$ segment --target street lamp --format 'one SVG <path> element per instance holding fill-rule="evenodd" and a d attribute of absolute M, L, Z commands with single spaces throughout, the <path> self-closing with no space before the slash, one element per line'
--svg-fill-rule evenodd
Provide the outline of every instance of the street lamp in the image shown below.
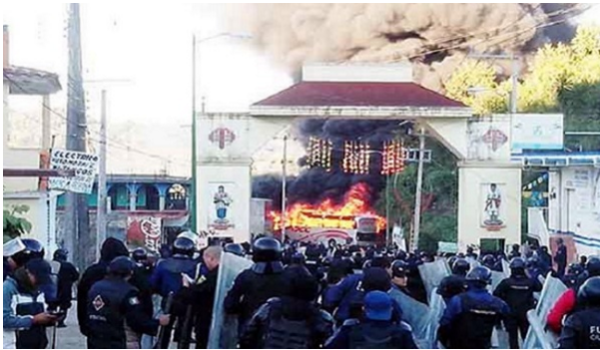
<path fill-rule="evenodd" d="M 197 158 L 196 122 L 196 46 L 211 40 L 223 37 L 233 38 L 247 40 L 253 37 L 247 33 L 236 33 L 225 32 L 198 39 L 195 34 L 192 37 L 192 125 L 191 129 L 192 135 L 192 160 L 191 164 L 192 168 L 192 176 L 190 189 L 190 217 L 191 229 L 193 232 L 197 232 L 197 193 L 196 189 L 197 177 L 197 168 L 196 164 Z"/>

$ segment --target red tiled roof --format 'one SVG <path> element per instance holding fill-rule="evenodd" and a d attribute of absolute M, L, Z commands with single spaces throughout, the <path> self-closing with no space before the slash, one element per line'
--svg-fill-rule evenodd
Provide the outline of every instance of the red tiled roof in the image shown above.
<path fill-rule="evenodd" d="M 466 107 L 465 105 L 414 83 L 406 82 L 402 83 L 340 82 L 300 82 L 280 92 L 254 104 L 253 106 L 280 106 L 284 107 L 299 106 L 306 106 L 310 107 L 325 106 L 343 107 L 348 106 L 413 107 Z"/>

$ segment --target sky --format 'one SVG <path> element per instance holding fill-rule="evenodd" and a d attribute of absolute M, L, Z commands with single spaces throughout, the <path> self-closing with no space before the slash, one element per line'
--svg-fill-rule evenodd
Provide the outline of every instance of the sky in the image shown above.
<path fill-rule="evenodd" d="M 97 135 L 100 106 L 100 90 L 106 88 L 108 96 L 109 139 L 119 143 L 120 147 L 109 147 L 108 168 L 112 173 L 127 172 L 157 173 L 164 168 L 175 175 L 189 175 L 191 100 L 192 34 L 201 39 L 221 32 L 214 10 L 216 5 L 148 4 L 141 11 L 139 5 L 81 4 L 83 60 L 89 130 L 92 138 Z M 252 49 L 246 39 L 221 37 L 199 44 L 197 48 L 197 105 L 199 110 L 201 97 L 205 95 L 207 111 L 246 111 L 249 105 L 292 84 L 291 78 L 274 67 L 267 58 Z M 39 3 L 35 6 L 20 2 L 10 2 L 3 5 L 3 24 L 8 25 L 10 33 L 10 59 L 12 64 L 37 68 L 59 73 L 63 86 L 63 92 L 53 97 L 52 108 L 65 115 L 67 52 L 66 47 L 67 5 Z M 11 110 L 18 114 L 39 113 L 32 105 L 31 101 L 16 101 L 11 100 Z M 581 17 L 581 21 L 600 24 L 600 5 L 596 5 Z M 266 148 L 276 153 L 280 146 L 276 141 Z M 94 151 L 95 145 L 92 139 L 89 146 Z M 60 128 L 60 118 L 55 118 L 56 124 Z M 263 151 L 259 157 L 269 158 Z M 131 145 L 128 151 L 121 145 Z"/>

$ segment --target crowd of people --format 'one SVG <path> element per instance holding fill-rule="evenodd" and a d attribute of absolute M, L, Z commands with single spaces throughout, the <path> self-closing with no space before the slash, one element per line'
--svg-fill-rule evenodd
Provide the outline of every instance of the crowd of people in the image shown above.
<path fill-rule="evenodd" d="M 224 324 L 220 327 L 235 327 L 237 339 L 233 339 L 238 348 L 328 348 L 332 349 L 361 348 L 417 348 L 414 319 L 396 298 L 399 294 L 423 305 L 429 304 L 432 299 L 419 266 L 443 259 L 452 271 L 438 283 L 434 293 L 444 300 L 445 308 L 436 325 L 436 342 L 449 349 L 492 348 L 492 333 L 502 325 L 508 334 L 510 348 L 520 348 L 529 327 L 527 312 L 536 306 L 536 294 L 542 290 L 542 280 L 549 274 L 562 279 L 568 289 L 556 302 L 547 315 L 547 327 L 557 334 L 559 348 L 600 348 L 600 259 L 594 256 L 566 266 L 566 253 L 552 257 L 544 247 L 524 252 L 516 244 L 507 255 L 501 253 L 477 255 L 471 247 L 464 253 L 441 256 L 420 252 L 404 252 L 396 246 L 385 247 L 289 242 L 283 245 L 273 237 L 260 237 L 251 244 L 215 244 L 198 250 L 197 243 L 188 235 L 181 235 L 157 259 L 140 247 L 130 252 L 122 241 L 110 237 L 102 244 L 100 260 L 85 269 L 81 277 L 62 248 L 54 252 L 52 261 L 45 260 L 44 246 L 32 239 L 19 239 L 21 247 L 4 258 L 4 348 L 47 348 L 49 343 L 47 327 L 65 327 L 64 320 L 71 305 L 73 284 L 77 284 L 77 317 L 79 330 L 86 338 L 88 348 L 168 348 L 173 341 L 180 348 L 207 348 L 209 343 L 215 303 L 219 302 L 229 319 L 236 319 L 236 324 Z M 224 297 L 216 296 L 221 261 L 224 253 L 253 260 L 251 267 L 239 273 Z M 509 272 L 492 290 L 491 285 L 493 272 Z"/>

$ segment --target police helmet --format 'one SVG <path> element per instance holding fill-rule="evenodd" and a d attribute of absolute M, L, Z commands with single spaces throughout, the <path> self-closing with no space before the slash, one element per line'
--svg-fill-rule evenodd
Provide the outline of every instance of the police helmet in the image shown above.
<path fill-rule="evenodd" d="M 265 262 L 280 261 L 282 252 L 282 247 L 279 241 L 271 237 L 262 237 L 255 241 L 253 247 L 253 262 Z"/>
<path fill-rule="evenodd" d="M 462 258 L 458 258 L 454 263 L 452 266 L 452 273 L 456 275 L 460 275 L 465 276 L 469 270 L 470 268 L 470 264 L 467 260 Z"/>
<path fill-rule="evenodd" d="M 526 263 L 523 258 L 518 257 L 514 257 L 516 258 L 511 259 L 509 266 L 510 269 L 513 270 L 524 270 L 526 267 Z"/>
<path fill-rule="evenodd" d="M 127 276 L 133 273 L 135 267 L 135 263 L 127 256 L 119 256 L 112 260 L 109 264 L 107 272 L 110 274 L 120 276 Z"/>
<path fill-rule="evenodd" d="M 184 237 L 179 237 L 175 239 L 172 247 L 172 251 L 173 255 L 185 256 L 192 257 L 194 253 L 195 249 L 195 244 L 191 239 Z"/>
<path fill-rule="evenodd" d="M 580 288 L 578 292 L 578 298 L 584 302 L 589 304 L 596 305 L 600 304 L 600 277 L 596 276 L 588 278 Z"/>
<path fill-rule="evenodd" d="M 493 266 L 496 262 L 496 261 L 495 257 L 491 254 L 486 254 L 482 259 L 482 264 L 486 266 Z"/>
<path fill-rule="evenodd" d="M 535 268 L 539 266 L 539 259 L 537 256 L 533 255 L 527 259 L 527 267 L 530 268 Z"/>
<path fill-rule="evenodd" d="M 450 256 L 447 260 L 448 266 L 453 267 L 454 264 L 458 258 L 457 256 L 453 255 L 454 256 Z"/>
<path fill-rule="evenodd" d="M 391 267 L 392 273 L 392 277 L 397 278 L 402 278 L 406 277 L 408 271 L 409 265 L 405 261 L 401 260 L 396 260 L 392 262 Z"/>
<path fill-rule="evenodd" d="M 243 257 L 247 254 L 244 248 L 241 244 L 233 243 L 229 243 L 224 246 L 224 252 L 230 253 L 239 256 Z"/>
<path fill-rule="evenodd" d="M 365 261 L 364 262 L 362 268 L 364 270 L 371 267 L 372 265 L 372 261 L 373 260 L 369 259 Z"/>
<path fill-rule="evenodd" d="M 571 263 L 568 268 L 568 273 L 573 275 L 577 275 L 581 274 L 584 270 L 584 269 L 581 264 L 577 263 Z"/>
<path fill-rule="evenodd" d="M 67 260 L 68 255 L 68 251 L 65 249 L 59 248 L 54 252 L 53 257 L 54 260 Z"/>
<path fill-rule="evenodd" d="M 407 253 L 405 251 L 401 250 L 399 250 L 396 254 L 395 259 L 398 260 L 406 260 L 407 258 Z"/>
<path fill-rule="evenodd" d="M 593 256 L 594 257 L 589 257 L 586 264 L 586 269 L 588 272 L 590 276 L 600 276 L 600 258 Z"/>
<path fill-rule="evenodd" d="M 480 266 L 473 268 L 466 276 L 466 281 L 470 282 L 474 282 L 486 285 L 490 283 L 491 281 L 491 270 L 488 268 L 484 266 Z"/>
<path fill-rule="evenodd" d="M 18 252 L 11 257 L 14 262 L 19 266 L 23 266 L 30 260 L 34 258 L 39 258 L 44 259 L 45 251 L 43 246 L 38 240 L 30 238 L 22 238 L 21 241 L 25 247 L 25 249 Z"/>
<path fill-rule="evenodd" d="M 144 261 L 148 259 L 148 255 L 145 249 L 140 247 L 141 248 L 136 248 L 131 254 L 132 259 L 136 262 L 140 262 Z"/>

